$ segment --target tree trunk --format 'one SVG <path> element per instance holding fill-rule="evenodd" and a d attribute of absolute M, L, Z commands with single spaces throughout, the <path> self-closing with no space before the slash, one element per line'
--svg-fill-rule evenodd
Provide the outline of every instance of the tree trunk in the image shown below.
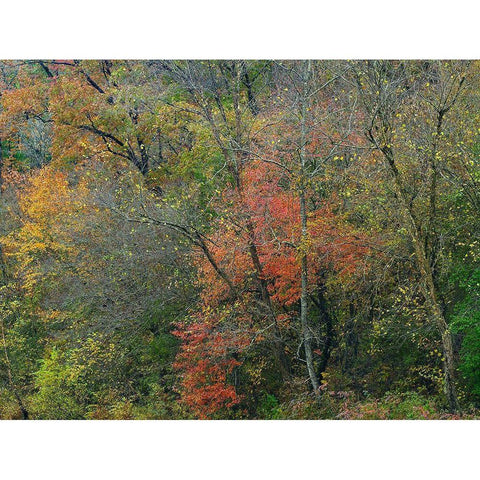
<path fill-rule="evenodd" d="M 327 367 L 330 357 L 334 339 L 333 320 L 331 315 L 328 310 L 326 300 L 324 295 L 325 291 L 325 287 L 320 284 L 318 292 L 318 297 L 316 304 L 319 310 L 321 323 L 325 326 L 325 332 L 321 355 L 316 371 L 319 384 L 321 385 L 324 373 Z"/>
<path fill-rule="evenodd" d="M 291 374 L 291 367 L 285 352 L 285 344 L 282 338 L 280 330 L 270 296 L 263 272 L 263 268 L 259 258 L 253 235 L 253 227 L 249 218 L 247 221 L 247 228 L 249 235 L 249 250 L 252 263 L 256 273 L 256 278 L 260 288 L 263 302 L 267 309 L 269 316 L 273 323 L 274 329 L 274 352 L 281 370 L 282 378 L 287 380 Z"/>
<path fill-rule="evenodd" d="M 300 258 L 301 278 L 300 318 L 307 369 L 313 391 L 318 398 L 320 391 L 319 389 L 320 385 L 315 370 L 312 351 L 312 335 L 308 320 L 308 261 L 307 252 L 308 232 L 307 219 L 308 217 L 305 192 L 306 188 L 306 154 L 307 132 L 306 118 L 307 114 L 308 83 L 311 70 L 311 61 L 307 60 L 304 64 L 303 81 L 303 91 L 301 96 L 300 113 L 301 122 L 300 143 L 300 163 L 299 194 L 301 225 Z"/>
<path fill-rule="evenodd" d="M 451 334 L 438 299 L 430 263 L 428 260 L 425 249 L 425 245 L 421 238 L 420 233 L 412 213 L 407 203 L 397 167 L 396 167 L 393 155 L 393 150 L 389 147 L 383 147 L 382 151 L 389 164 L 394 180 L 394 190 L 401 207 L 401 209 L 406 220 L 410 236 L 413 244 L 417 266 L 420 276 L 420 287 L 432 319 L 436 325 L 441 337 L 443 352 L 444 377 L 445 385 L 445 392 L 448 402 L 451 413 L 458 411 L 458 402 L 454 380 L 455 376 L 453 348 Z"/>
<path fill-rule="evenodd" d="M 256 280 L 260 288 L 263 303 L 273 324 L 274 332 L 274 337 L 273 350 L 279 366 L 282 377 L 284 380 L 289 378 L 291 373 L 290 364 L 285 352 L 285 344 L 282 338 L 276 315 L 272 304 L 270 295 L 255 241 L 255 235 L 252 220 L 247 212 L 246 225 L 249 241 L 248 239 L 249 252 L 255 272 Z M 235 145 L 239 146 L 243 144 L 242 121 L 242 114 L 240 106 L 240 89 L 242 81 L 242 70 L 241 65 L 236 62 L 232 62 L 232 71 L 236 79 L 235 84 L 232 90 L 233 94 L 233 103 L 235 115 L 235 141 L 234 145 L 230 145 L 231 161 L 234 171 L 235 184 L 240 201 L 243 203 L 243 190 L 240 173 L 245 159 L 245 153 L 236 151 Z"/>

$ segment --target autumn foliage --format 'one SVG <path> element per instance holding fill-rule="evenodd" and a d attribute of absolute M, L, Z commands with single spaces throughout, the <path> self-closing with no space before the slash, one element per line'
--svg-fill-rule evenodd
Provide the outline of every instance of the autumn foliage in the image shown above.
<path fill-rule="evenodd" d="M 475 415 L 480 399 L 478 340 L 479 232 L 480 63 L 459 61 L 67 60 L 0 61 L 0 418 L 461 418 L 461 409 Z"/>
<path fill-rule="evenodd" d="M 309 240 L 307 244 L 300 244 L 300 226 L 299 203 L 295 193 L 281 186 L 282 173 L 281 168 L 257 161 L 249 163 L 242 175 L 242 194 L 229 187 L 220 194 L 221 205 L 229 205 L 227 214 L 220 213 L 212 238 L 211 252 L 217 266 L 226 272 L 239 296 L 232 299 L 232 290 L 200 251 L 196 253 L 199 271 L 198 281 L 202 288 L 202 299 L 207 308 L 196 316 L 192 322 L 175 333 L 184 342 L 175 366 L 183 372 L 182 397 L 187 404 L 204 415 L 215 413 L 216 409 L 239 403 L 231 378 L 232 369 L 241 365 L 242 350 L 247 344 L 241 343 L 242 335 L 251 342 L 258 341 L 258 331 L 268 325 L 266 315 L 258 315 L 246 306 L 258 293 L 254 279 L 256 266 L 252 263 L 251 242 L 255 244 L 262 267 L 263 280 L 267 283 L 270 297 L 281 325 L 286 326 L 298 315 L 298 304 L 300 296 L 300 266 L 298 253 L 303 248 L 308 252 L 309 266 L 312 276 L 312 293 L 332 275 L 350 282 L 370 250 L 365 245 L 365 236 L 355 233 L 342 218 L 334 213 L 335 204 L 331 199 L 309 217 Z M 237 331 L 225 330 L 225 315 L 217 312 L 236 301 L 235 308 L 228 314 L 234 317 Z M 234 309 L 243 311 L 240 315 Z M 228 359 L 229 345 L 231 352 Z"/>

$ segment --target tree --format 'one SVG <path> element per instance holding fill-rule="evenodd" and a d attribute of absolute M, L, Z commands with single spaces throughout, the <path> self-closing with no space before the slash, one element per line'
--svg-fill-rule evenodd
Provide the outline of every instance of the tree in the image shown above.
<path fill-rule="evenodd" d="M 445 377 L 445 388 L 451 412 L 458 410 L 458 404 L 454 381 L 455 373 L 453 348 L 451 335 L 439 297 L 435 268 L 436 261 L 435 238 L 438 234 L 436 229 L 437 215 L 437 188 L 438 170 L 437 163 L 442 154 L 443 137 L 447 116 L 455 105 L 462 90 L 466 77 L 466 65 L 451 63 L 444 64 L 438 63 L 434 68 L 435 84 L 433 96 L 424 90 L 430 86 L 428 74 L 412 76 L 407 65 L 403 62 L 365 62 L 357 65 L 355 71 L 358 90 L 365 109 L 365 130 L 368 140 L 382 155 L 391 174 L 395 201 L 403 216 L 403 224 L 410 237 L 415 256 L 420 282 L 420 286 L 430 317 L 437 327 L 442 339 Z M 415 208 L 414 197 L 410 197 L 411 187 L 399 164 L 405 153 L 404 142 L 417 143 L 411 131 L 405 129 L 404 118 L 413 99 L 423 99 L 422 107 L 433 116 L 433 131 L 428 128 L 428 139 L 422 140 L 425 144 L 423 149 L 417 148 L 413 158 L 424 165 L 428 198 L 428 215 L 419 215 Z"/>

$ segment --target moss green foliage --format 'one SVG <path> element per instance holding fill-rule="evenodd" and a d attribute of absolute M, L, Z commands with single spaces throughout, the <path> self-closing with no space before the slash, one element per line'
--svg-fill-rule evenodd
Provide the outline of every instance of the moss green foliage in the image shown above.
<path fill-rule="evenodd" d="M 459 367 L 469 388 L 467 389 L 474 397 L 477 402 L 480 400 L 480 293 L 480 269 L 469 270 L 464 268 L 457 274 L 459 285 L 463 289 L 464 297 L 462 301 L 458 303 L 453 319 L 452 326 L 455 332 L 459 334 L 461 341 L 460 355 L 461 359 Z"/>

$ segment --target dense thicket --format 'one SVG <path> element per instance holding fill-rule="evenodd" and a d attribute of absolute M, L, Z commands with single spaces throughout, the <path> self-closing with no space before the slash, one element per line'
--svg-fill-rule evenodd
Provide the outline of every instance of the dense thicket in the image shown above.
<path fill-rule="evenodd" d="M 0 62 L 0 417 L 41 419 L 326 418 L 474 418 L 480 399 L 480 63 L 469 61 L 179 61 L 38 60 Z"/>

